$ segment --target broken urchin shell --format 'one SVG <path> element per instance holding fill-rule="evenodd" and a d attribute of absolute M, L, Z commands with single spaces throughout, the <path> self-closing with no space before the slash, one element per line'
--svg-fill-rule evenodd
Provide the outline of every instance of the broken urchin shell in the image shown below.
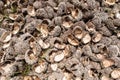
<path fill-rule="evenodd" d="M 41 60 L 42 61 L 38 61 L 38 62 L 34 67 L 34 71 L 39 74 L 40 73 L 44 72 L 45 70 L 46 72 L 47 67 L 47 63 L 46 62 Z"/>
<path fill-rule="evenodd" d="M 19 15 L 15 14 L 9 14 L 9 18 L 12 20 L 16 20 L 17 19 Z"/>
<path fill-rule="evenodd" d="M 92 36 L 92 41 L 95 42 L 99 42 L 102 38 L 102 34 L 101 34 L 97 32 L 93 34 L 95 35 Z"/>
<path fill-rule="evenodd" d="M 69 16 L 64 16 L 63 19 L 62 26 L 63 26 L 67 29 L 71 27 L 73 24 L 73 23 Z"/>
<path fill-rule="evenodd" d="M 33 6 L 28 5 L 27 8 L 27 13 L 31 16 L 35 16 L 36 15 L 35 10 Z"/>
<path fill-rule="evenodd" d="M 48 23 L 42 23 L 36 27 L 37 30 L 41 32 L 42 37 L 45 38 L 47 37 L 49 32 L 48 29 Z"/>
<path fill-rule="evenodd" d="M 10 41 L 12 36 L 11 32 L 7 31 L 5 31 L 5 33 L 4 31 L 0 37 L 0 41 L 5 43 L 6 42 Z"/>
<path fill-rule="evenodd" d="M 116 69 L 114 69 L 111 73 L 111 77 L 114 79 L 120 78 L 120 68 Z"/>
<path fill-rule="evenodd" d="M 90 42 L 91 40 L 91 35 L 90 37 L 89 33 L 85 33 L 83 36 L 82 41 L 85 45 L 86 44 Z"/>
<path fill-rule="evenodd" d="M 19 31 L 21 27 L 18 23 L 14 23 L 13 26 L 13 31 L 12 32 L 13 34 L 17 34 Z"/>
<path fill-rule="evenodd" d="M 73 35 L 69 35 L 68 37 L 68 41 L 71 45 L 76 46 L 80 45 L 79 44 L 79 42 Z"/>
<path fill-rule="evenodd" d="M 74 19 L 78 21 L 81 19 L 82 19 L 83 15 L 81 11 L 77 8 L 76 9 L 72 9 L 71 11 L 71 15 L 73 18 Z"/>
<path fill-rule="evenodd" d="M 109 5 L 114 5 L 117 0 L 104 0 L 105 3 Z"/>
<path fill-rule="evenodd" d="M 64 53 L 61 53 L 59 54 L 54 57 L 54 61 L 57 62 L 59 62 L 63 60 L 65 56 Z"/>
<path fill-rule="evenodd" d="M 75 36 L 77 39 L 81 39 L 83 37 L 83 33 L 84 33 L 81 27 L 80 26 L 76 26 L 73 30 L 74 37 Z"/>
<path fill-rule="evenodd" d="M 46 43 L 42 41 L 44 40 L 40 39 L 39 38 L 38 42 L 41 47 L 41 48 L 46 49 L 50 47 L 50 45 L 47 41 Z"/>
<path fill-rule="evenodd" d="M 26 63 L 31 64 L 33 64 L 37 62 L 38 61 L 38 57 L 36 57 L 36 56 L 33 52 L 32 50 L 27 50 L 25 54 L 25 59 Z"/>

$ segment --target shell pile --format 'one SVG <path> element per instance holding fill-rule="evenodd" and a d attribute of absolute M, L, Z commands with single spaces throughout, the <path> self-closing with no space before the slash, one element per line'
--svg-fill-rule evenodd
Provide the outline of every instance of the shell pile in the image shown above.
<path fill-rule="evenodd" d="M 120 0 L 0 0 L 0 80 L 120 80 Z"/>

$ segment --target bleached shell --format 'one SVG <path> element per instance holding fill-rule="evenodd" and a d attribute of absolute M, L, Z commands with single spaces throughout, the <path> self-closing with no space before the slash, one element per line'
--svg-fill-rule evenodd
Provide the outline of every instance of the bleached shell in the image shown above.
<path fill-rule="evenodd" d="M 25 54 L 25 61 L 29 64 L 33 64 L 37 62 L 38 58 L 39 57 L 35 57 L 37 56 L 30 50 L 27 50 Z"/>
<path fill-rule="evenodd" d="M 85 45 L 86 44 L 90 42 L 91 40 L 91 36 L 87 33 L 83 36 L 82 41 Z"/>
<path fill-rule="evenodd" d="M 64 48 L 63 53 L 66 57 L 67 56 L 70 54 L 70 49 L 69 45 L 66 45 L 65 50 Z"/>
<path fill-rule="evenodd" d="M 31 76 L 24 76 L 24 79 L 22 80 L 33 80 Z"/>
<path fill-rule="evenodd" d="M 115 79 L 120 78 L 120 69 L 118 68 L 119 69 L 114 69 L 111 73 L 111 77 Z"/>
<path fill-rule="evenodd" d="M 56 43 L 54 44 L 55 48 L 62 49 L 66 48 L 65 47 L 65 44 L 62 44 Z"/>
<path fill-rule="evenodd" d="M 48 36 L 48 25 L 46 24 L 41 23 L 41 24 L 36 27 L 37 30 L 41 32 L 42 37 L 45 38 Z"/>
<path fill-rule="evenodd" d="M 95 26 L 92 22 L 88 22 L 86 24 L 88 25 L 85 26 L 86 30 L 87 30 L 92 33 L 93 33 L 97 30 L 95 30 Z"/>
<path fill-rule="evenodd" d="M 63 21 L 62 24 L 66 29 L 70 28 L 73 24 L 73 23 L 70 18 L 71 17 L 65 16 L 67 17 L 63 17 Z"/>
<path fill-rule="evenodd" d="M 43 42 L 43 40 L 41 39 L 39 39 L 38 42 L 41 47 L 41 48 L 46 49 L 50 47 L 50 44 L 48 43 Z"/>
<path fill-rule="evenodd" d="M 2 75 L 10 76 L 14 74 L 16 70 L 16 68 L 13 62 L 12 64 L 8 64 L 4 66 L 1 67 L 1 68 L 4 72 L 3 71 Z"/>
<path fill-rule="evenodd" d="M 118 38 L 120 38 L 120 32 L 118 32 L 117 35 Z"/>
<path fill-rule="evenodd" d="M 45 71 L 47 69 L 47 65 L 45 61 L 41 61 L 43 62 L 38 62 L 37 66 L 34 67 L 34 71 L 37 73 L 41 73 Z"/>
<path fill-rule="evenodd" d="M 9 14 L 9 18 L 12 20 L 16 20 L 18 17 L 18 15 L 16 14 Z"/>
<path fill-rule="evenodd" d="M 102 62 L 103 66 L 105 67 L 109 67 L 113 65 L 114 65 L 114 61 L 111 59 L 104 59 Z"/>
<path fill-rule="evenodd" d="M 83 16 L 82 12 L 77 8 L 78 9 L 73 9 L 71 12 L 72 17 L 77 20 L 80 20 Z"/>
<path fill-rule="evenodd" d="M 3 46 L 4 49 L 10 46 L 11 42 L 7 42 L 9 43 L 5 43 Z"/>
<path fill-rule="evenodd" d="M 104 0 L 105 3 L 109 5 L 114 5 L 117 0 Z"/>
<path fill-rule="evenodd" d="M 101 78 L 101 80 L 109 80 L 111 79 L 107 76 L 103 75 Z"/>
<path fill-rule="evenodd" d="M 27 7 L 27 11 L 30 16 L 35 16 L 36 15 L 35 10 L 33 6 L 28 5 Z"/>
<path fill-rule="evenodd" d="M 71 45 L 76 46 L 80 45 L 79 44 L 79 41 L 76 39 L 74 39 L 76 38 L 71 35 L 68 36 L 68 41 Z"/>
<path fill-rule="evenodd" d="M 118 13 L 115 13 L 115 17 L 119 19 L 120 19 L 120 12 L 116 12 Z"/>
<path fill-rule="evenodd" d="M 83 31 L 81 27 L 80 26 L 76 26 L 73 30 L 74 35 L 77 39 L 81 39 L 83 36 Z"/>
<path fill-rule="evenodd" d="M 12 34 L 13 32 L 13 34 L 17 34 L 18 33 L 20 29 L 20 25 L 18 23 L 14 23 L 13 28 Z"/>
<path fill-rule="evenodd" d="M 6 76 L 2 76 L 1 75 L 0 80 L 7 80 Z"/>
<path fill-rule="evenodd" d="M 65 56 L 63 55 L 65 54 L 61 53 L 57 55 L 54 57 L 54 61 L 56 62 L 59 62 L 63 60 Z"/>
<path fill-rule="evenodd" d="M 11 32 L 7 32 L 7 31 L 3 33 L 0 38 L 0 41 L 5 42 L 3 43 L 10 41 L 12 36 Z"/>
<path fill-rule="evenodd" d="M 97 32 L 98 33 L 95 33 L 92 37 L 92 41 L 95 42 L 99 42 L 102 38 L 102 34 L 101 34 Z"/>
<path fill-rule="evenodd" d="M 4 15 L 0 14 L 0 23 L 3 19 L 3 16 Z"/>
<path fill-rule="evenodd" d="M 71 76 L 72 77 L 70 73 L 65 72 L 64 75 L 63 79 L 61 80 L 71 80 Z"/>
<path fill-rule="evenodd" d="M 58 67 L 58 65 L 56 64 L 51 64 L 51 69 L 54 71 L 56 71 Z"/>

